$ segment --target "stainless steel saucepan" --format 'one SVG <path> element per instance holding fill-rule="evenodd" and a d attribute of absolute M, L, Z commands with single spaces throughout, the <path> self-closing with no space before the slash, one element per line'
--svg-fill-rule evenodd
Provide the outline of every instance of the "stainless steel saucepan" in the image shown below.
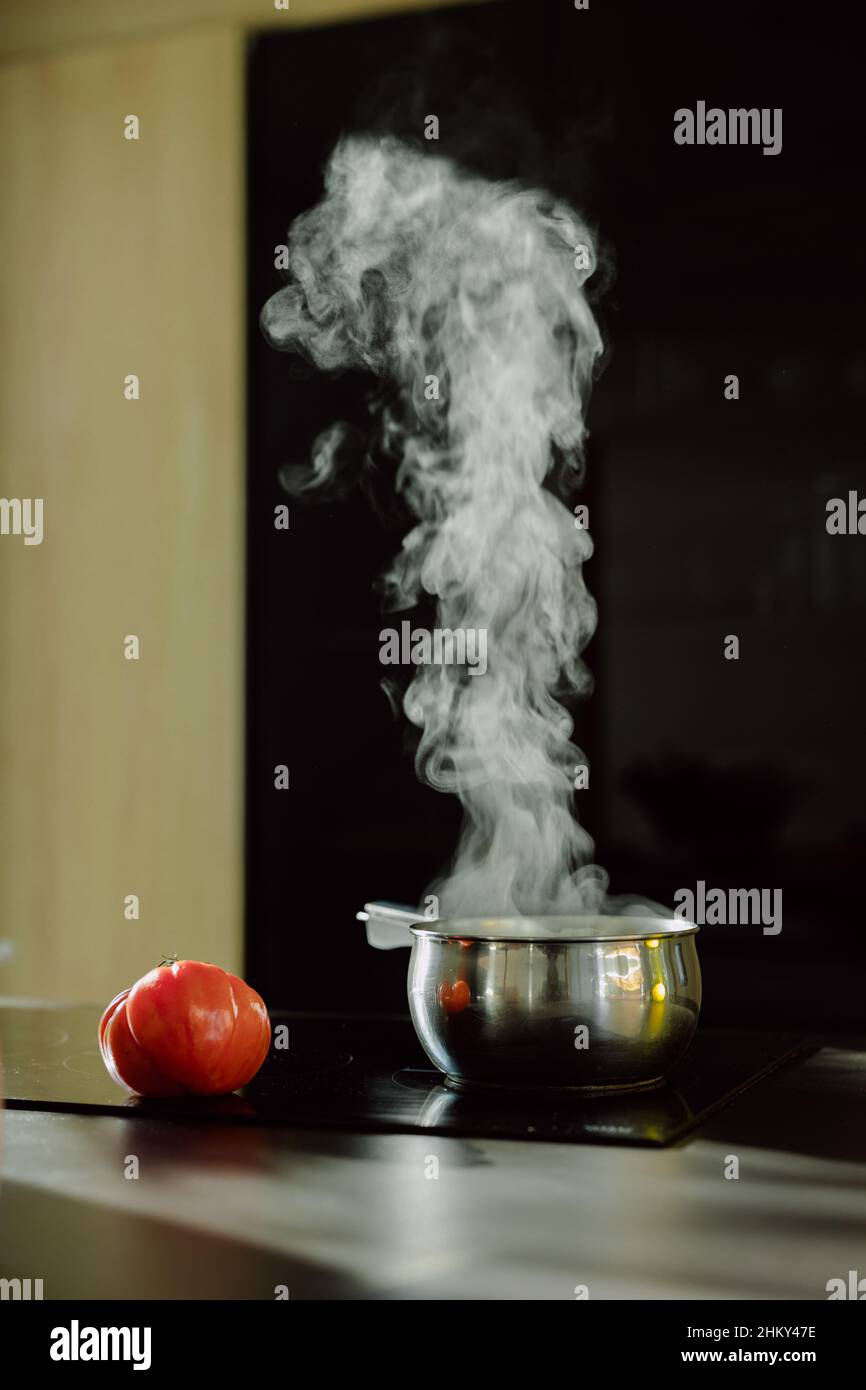
<path fill-rule="evenodd" d="M 694 925 L 680 919 L 628 916 L 431 920 L 410 909 L 384 903 L 368 903 L 358 917 L 366 923 L 368 941 L 380 949 L 411 945 L 408 979 L 409 1008 L 418 1037 L 429 1058 L 455 1086 L 564 1087 L 592 1090 L 636 1087 L 657 1083 L 687 1048 L 697 1024 L 702 991 Z"/>

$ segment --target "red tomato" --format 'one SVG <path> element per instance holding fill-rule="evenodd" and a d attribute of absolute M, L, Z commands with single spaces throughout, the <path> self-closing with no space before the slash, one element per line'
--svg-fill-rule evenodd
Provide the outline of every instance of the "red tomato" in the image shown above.
<path fill-rule="evenodd" d="M 142 1096 L 214 1095 L 228 1093 L 247 1083 L 259 1071 L 270 1046 L 270 1021 L 262 998 L 239 978 L 214 965 L 195 961 L 174 961 L 157 967 L 115 998 L 106 1009 L 99 1024 L 99 1047 L 107 1069 L 117 1083 Z"/>

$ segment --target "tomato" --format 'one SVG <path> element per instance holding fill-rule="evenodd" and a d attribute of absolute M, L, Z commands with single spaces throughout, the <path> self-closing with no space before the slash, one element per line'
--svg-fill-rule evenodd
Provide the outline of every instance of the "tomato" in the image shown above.
<path fill-rule="evenodd" d="M 101 1017 L 98 1034 L 100 1051 L 109 1073 L 118 1084 L 145 1097 L 225 1094 L 249 1082 L 262 1066 L 270 1045 L 270 1021 L 262 998 L 239 978 L 214 965 L 195 961 L 170 961 L 158 966 L 112 1000 Z"/>

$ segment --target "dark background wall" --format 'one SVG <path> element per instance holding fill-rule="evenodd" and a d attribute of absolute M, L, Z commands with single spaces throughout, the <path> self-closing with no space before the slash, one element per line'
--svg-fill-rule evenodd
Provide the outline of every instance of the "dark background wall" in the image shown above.
<path fill-rule="evenodd" d="M 565 3 L 503 3 L 258 39 L 249 64 L 249 376 L 248 943 L 250 976 L 277 1003 L 303 1008 L 392 1011 L 404 1009 L 406 954 L 371 952 L 353 913 L 370 896 L 415 902 L 456 843 L 460 808 L 415 781 L 409 733 L 380 690 L 378 578 L 410 522 L 385 488 L 306 508 L 291 500 L 291 531 L 273 531 L 281 466 L 306 460 L 315 434 L 337 417 L 355 421 L 364 437 L 370 380 L 352 373 L 329 379 L 263 343 L 257 311 L 280 282 L 272 258 L 293 217 L 321 197 L 323 163 L 344 130 L 390 130 L 493 178 L 519 178 L 569 197 L 599 225 L 611 265 L 595 292 L 611 354 L 590 406 L 587 499 L 596 553 L 585 573 L 600 606 L 600 629 L 587 651 L 597 693 L 577 715 L 577 736 L 592 758 L 592 786 L 579 805 L 616 890 L 668 901 L 683 886 L 783 888 L 783 934 L 765 938 L 759 928 L 709 927 L 701 935 L 708 1021 L 849 1029 L 863 1025 L 866 975 L 860 906 L 866 847 L 863 636 L 866 611 L 866 536 L 827 536 L 826 500 L 866 484 L 861 441 L 866 360 L 860 327 L 864 271 L 860 220 L 863 49 L 844 6 L 595 4 L 584 13 Z M 772 158 L 751 147 L 680 148 L 673 141 L 673 110 L 696 104 L 784 108 L 782 153 Z M 291 790 L 274 790 L 274 764 L 289 764 Z M 440 117 L 439 144 L 421 139 L 428 113 Z M 740 636 L 740 661 L 723 660 L 724 636 Z M 740 400 L 723 399 L 726 374 L 740 376 Z"/>

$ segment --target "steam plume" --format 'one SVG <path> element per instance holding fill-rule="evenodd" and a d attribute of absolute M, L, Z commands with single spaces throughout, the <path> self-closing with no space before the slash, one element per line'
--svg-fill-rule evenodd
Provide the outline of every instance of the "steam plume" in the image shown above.
<path fill-rule="evenodd" d="M 433 787 L 459 795 L 466 816 L 451 871 L 435 886 L 442 916 L 563 914 L 601 911 L 607 879 L 590 861 L 594 843 L 573 816 L 573 770 L 584 758 L 571 740 L 572 719 L 559 700 L 567 692 L 586 692 L 591 681 L 579 655 L 596 626 L 595 604 L 584 585 L 581 566 L 593 549 L 588 535 L 544 483 L 556 464 L 580 470 L 585 408 L 602 339 L 582 287 L 597 265 L 594 237 L 573 210 L 542 192 L 467 175 L 449 161 L 390 139 L 352 138 L 341 140 L 330 159 L 322 202 L 295 220 L 289 235 L 290 281 L 264 306 L 262 325 L 275 345 L 304 354 L 324 369 L 360 367 L 390 379 L 399 391 L 381 419 L 386 440 L 401 456 L 397 482 L 417 519 L 387 577 L 394 607 L 410 608 L 424 591 L 436 598 L 440 628 L 487 629 L 488 670 L 476 679 L 457 666 L 420 666 L 404 698 L 405 713 L 421 730 L 416 769 Z M 306 489 L 329 483 L 337 471 L 342 427 L 332 425 L 317 441 Z"/>

